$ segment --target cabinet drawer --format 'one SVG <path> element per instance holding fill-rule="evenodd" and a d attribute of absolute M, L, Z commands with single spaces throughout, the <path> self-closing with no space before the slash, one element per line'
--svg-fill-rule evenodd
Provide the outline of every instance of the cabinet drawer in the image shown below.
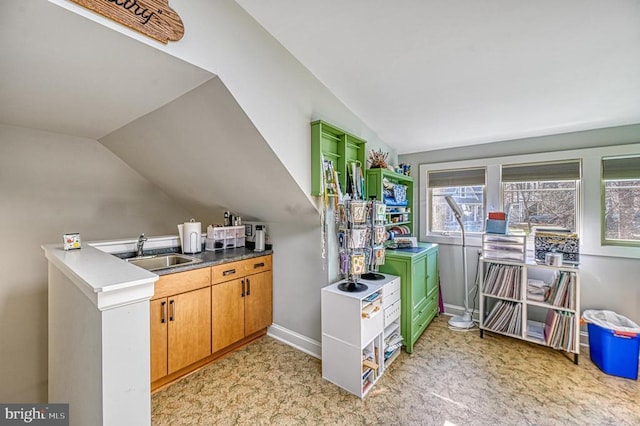
<path fill-rule="evenodd" d="M 398 300 L 390 306 L 384 309 L 384 326 L 385 328 L 392 323 L 392 322 L 400 317 L 401 309 L 401 304 L 400 300 Z"/>
<path fill-rule="evenodd" d="M 400 278 L 398 277 L 384 286 L 382 290 L 383 303 L 383 307 L 385 308 L 393 304 L 400 299 Z"/>
<path fill-rule="evenodd" d="M 411 314 L 411 322 L 415 324 L 422 317 L 423 317 L 425 312 L 430 312 L 434 309 L 437 309 L 438 301 L 438 293 L 436 292 L 426 299 L 426 303 L 424 303 L 413 311 Z"/>
<path fill-rule="evenodd" d="M 205 267 L 188 271 L 165 275 L 160 276 L 159 280 L 155 283 L 153 300 L 154 299 L 165 297 L 198 289 L 209 285 L 211 277 L 211 268 Z"/>
<path fill-rule="evenodd" d="M 232 280 L 246 275 L 244 269 L 245 268 L 244 261 L 235 261 L 237 262 L 232 262 L 214 266 L 211 269 L 211 284 L 214 284 Z"/>
<path fill-rule="evenodd" d="M 412 319 L 412 325 L 414 332 L 425 327 L 430 317 L 434 316 L 437 311 L 438 303 L 437 292 L 427 299 L 427 303 L 419 311 L 415 313 Z"/>
<path fill-rule="evenodd" d="M 383 313 L 379 311 L 376 315 L 371 318 L 361 319 L 361 347 L 363 347 L 370 342 L 383 331 Z"/>
<path fill-rule="evenodd" d="M 254 274 L 266 271 L 272 269 L 272 255 L 262 256 L 250 259 L 244 260 L 244 270 L 246 275 Z"/>

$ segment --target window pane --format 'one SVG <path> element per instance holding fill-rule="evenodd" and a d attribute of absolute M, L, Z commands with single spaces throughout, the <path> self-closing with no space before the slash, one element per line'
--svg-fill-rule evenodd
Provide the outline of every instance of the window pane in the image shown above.
<path fill-rule="evenodd" d="M 605 203 L 604 216 L 605 240 L 640 241 L 640 180 L 610 180 L 605 182 Z"/>
<path fill-rule="evenodd" d="M 510 231 L 519 230 L 529 234 L 534 226 L 540 226 L 560 228 L 575 232 L 576 228 L 577 206 L 577 181 L 563 181 L 536 181 L 503 183 L 503 198 L 505 207 L 509 212 L 509 227 Z"/>
<path fill-rule="evenodd" d="M 465 228 L 465 232 L 482 232 L 483 230 L 485 216 L 484 209 L 484 186 L 458 186 L 454 187 L 443 187 L 431 189 L 430 232 L 461 232 L 460 227 L 451 209 L 445 199 L 445 196 L 451 196 L 463 212 L 463 216 L 462 221 Z"/>

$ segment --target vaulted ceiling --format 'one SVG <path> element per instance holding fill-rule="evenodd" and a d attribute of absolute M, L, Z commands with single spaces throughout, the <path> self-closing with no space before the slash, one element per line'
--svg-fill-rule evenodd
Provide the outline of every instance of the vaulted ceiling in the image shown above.
<path fill-rule="evenodd" d="M 411 1 L 349 0 L 302 1 L 298 0 L 235 0 L 388 144 L 396 149 L 399 154 L 636 123 L 640 122 L 640 4 L 637 0 L 598 1 L 568 0 L 525 1 L 521 0 L 415 0 Z"/>
<path fill-rule="evenodd" d="M 421 0 L 394 2 L 375 0 L 323 1 L 293 0 L 235 0 L 385 142 L 399 154 L 636 123 L 640 123 L 640 4 L 637 0 L 597 1 L 569 0 L 558 1 L 468 0 Z M 0 3 L 0 122 L 96 139 L 163 105 L 214 76 L 210 73 L 147 47 L 117 32 L 101 27 L 43 0 Z"/>

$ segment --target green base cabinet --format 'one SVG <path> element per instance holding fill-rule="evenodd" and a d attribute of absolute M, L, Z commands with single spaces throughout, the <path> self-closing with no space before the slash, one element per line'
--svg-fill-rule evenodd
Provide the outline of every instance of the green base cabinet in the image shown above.
<path fill-rule="evenodd" d="M 400 276 L 401 280 L 401 333 L 404 339 L 405 348 L 408 353 L 412 353 L 414 344 L 439 311 L 438 248 L 438 244 L 418 243 L 425 249 L 417 253 L 399 250 L 387 250 L 385 256 L 385 264 L 379 267 L 380 272 Z"/>

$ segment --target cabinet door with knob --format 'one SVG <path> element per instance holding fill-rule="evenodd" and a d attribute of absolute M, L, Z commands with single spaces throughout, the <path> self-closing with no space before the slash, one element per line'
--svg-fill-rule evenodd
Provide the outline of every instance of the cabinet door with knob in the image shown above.
<path fill-rule="evenodd" d="M 206 357 L 211 354 L 211 324 L 210 320 L 211 304 L 211 287 L 201 289 L 173 296 L 168 299 L 168 373 L 170 374 Z"/>
<path fill-rule="evenodd" d="M 245 335 L 244 322 L 244 298 L 245 286 L 244 279 L 235 279 L 230 281 L 217 284 L 212 286 L 212 350 L 214 353 L 242 339 Z"/>
<path fill-rule="evenodd" d="M 150 302 L 150 323 L 151 381 L 153 382 L 211 355 L 211 304 L 210 267 L 196 270 L 161 276 L 155 287 L 155 292 L 153 298 Z"/>
<path fill-rule="evenodd" d="M 213 353 L 223 349 L 240 340 L 264 329 L 272 323 L 272 286 L 271 255 L 269 255 L 212 267 L 212 274 L 212 349 Z"/>
<path fill-rule="evenodd" d="M 272 323 L 272 278 L 271 271 L 248 276 L 245 278 L 246 284 L 245 313 L 245 334 L 249 335 L 267 327 Z"/>
<path fill-rule="evenodd" d="M 167 341 L 168 339 L 167 333 L 168 325 L 167 298 L 152 300 L 150 303 L 150 317 L 151 323 L 150 327 L 151 353 L 151 380 L 152 382 L 167 375 L 168 363 Z"/>

